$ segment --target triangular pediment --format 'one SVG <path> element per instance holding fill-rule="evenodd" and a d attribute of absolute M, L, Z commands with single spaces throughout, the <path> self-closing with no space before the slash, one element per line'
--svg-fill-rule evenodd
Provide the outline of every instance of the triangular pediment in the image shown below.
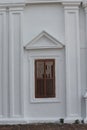
<path fill-rule="evenodd" d="M 59 48 L 63 48 L 64 46 L 64 45 L 52 36 L 45 31 L 43 31 L 33 39 L 24 47 L 26 50 L 37 49 L 46 49 Z"/>

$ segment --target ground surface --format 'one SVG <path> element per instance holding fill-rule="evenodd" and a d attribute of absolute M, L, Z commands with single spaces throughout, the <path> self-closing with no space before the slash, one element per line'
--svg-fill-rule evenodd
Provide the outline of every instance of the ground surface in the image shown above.
<path fill-rule="evenodd" d="M 0 126 L 0 130 L 87 130 L 87 125 L 81 124 L 82 125 L 75 124 L 69 125 L 71 124 L 58 125 L 60 124 L 37 124 L 33 125 L 24 125 L 10 126 Z"/>

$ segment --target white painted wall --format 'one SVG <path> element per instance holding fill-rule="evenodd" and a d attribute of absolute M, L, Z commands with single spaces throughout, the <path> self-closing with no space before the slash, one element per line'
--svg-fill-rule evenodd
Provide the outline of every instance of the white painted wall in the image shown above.
<path fill-rule="evenodd" d="M 35 51 L 28 53 L 28 52 L 24 54 L 28 56 L 24 58 L 26 59 L 25 67 L 25 75 L 27 84 L 25 90 L 26 88 L 26 96 L 25 100 L 27 101 L 26 104 L 25 103 L 27 109 L 25 111 L 26 116 L 30 118 L 30 120 L 35 120 L 39 118 L 39 120 L 43 120 L 45 117 L 45 120 L 53 120 L 53 118 L 58 120 L 59 117 L 65 117 L 65 91 L 64 93 L 65 87 L 65 70 L 64 72 L 65 65 L 64 54 L 64 49 L 60 50 L 57 49 L 57 50 L 52 51 L 52 48 L 49 52 L 49 50 Z M 34 69 L 33 71 L 34 65 L 34 59 L 38 59 L 36 58 L 49 58 L 47 59 L 51 58 L 55 59 L 56 65 L 56 71 L 55 69 L 56 77 L 56 97 L 57 95 L 56 99 L 37 99 L 36 101 L 34 94 Z M 30 79 L 29 77 L 30 75 Z"/>
<path fill-rule="evenodd" d="M 44 30 L 51 34 L 53 36 L 57 39 L 63 43 L 64 43 L 64 13 L 63 6 L 60 4 L 44 4 L 40 5 L 32 5 L 26 6 L 24 13 L 24 45 L 30 41 L 37 35 Z M 61 84 L 63 79 L 64 83 L 65 83 L 65 72 L 63 72 L 63 71 L 65 67 L 64 59 L 65 55 L 63 51 L 62 53 L 63 57 L 63 62 L 61 66 L 62 67 L 61 70 L 60 75 L 62 76 L 60 80 L 62 80 L 61 81 L 60 92 L 62 96 L 61 97 L 60 102 L 53 102 L 53 103 L 48 100 L 48 102 L 47 103 L 43 102 L 43 101 L 39 103 L 40 102 L 32 103 L 30 101 L 30 88 L 32 89 L 33 86 L 30 86 L 28 82 L 27 86 L 25 87 L 26 89 L 26 94 L 25 101 L 26 99 L 25 108 L 26 106 L 25 113 L 25 118 L 26 116 L 32 120 L 54 120 L 52 119 L 57 120 L 61 117 L 65 117 L 65 91 L 64 93 L 65 88 L 65 84 Z M 48 49 L 43 51 L 37 52 L 36 53 L 39 59 L 39 56 L 42 52 L 42 57 L 45 53 L 46 56 L 45 57 L 50 54 L 51 56 L 52 58 L 52 54 L 54 55 L 58 55 L 62 52 L 58 51 L 59 54 L 57 54 L 57 52 L 53 51 L 51 54 Z M 28 76 L 26 74 L 29 67 L 29 64 L 27 68 L 27 65 L 25 68 L 25 77 L 28 77 L 29 80 L 29 73 Z M 45 44 L 42 42 L 44 42 L 44 37 L 40 42 L 42 43 L 40 44 Z M 58 65 L 61 64 L 60 60 Z M 25 78 L 26 80 L 27 83 L 27 78 Z M 34 82 L 34 79 L 31 81 Z M 46 42 L 45 40 L 46 44 L 47 44 L 47 40 Z M 26 63 L 24 64 L 28 64 L 29 63 Z M 31 70 L 30 73 L 32 73 Z M 59 80 L 60 79 L 58 79 L 55 80 Z M 57 85 L 56 87 L 58 87 Z M 31 75 L 30 76 L 31 78 Z"/>
<path fill-rule="evenodd" d="M 66 122 L 71 122 L 77 118 L 81 119 L 86 117 L 86 112 L 85 101 L 83 98 L 84 93 L 86 92 L 87 84 L 87 62 L 86 58 L 87 52 L 87 45 L 86 40 L 87 30 L 86 25 L 87 15 L 84 9 L 86 6 L 86 2 L 85 0 L 84 5 L 80 6 L 81 0 L 75 0 L 70 1 L 66 0 L 63 1 L 59 0 L 52 0 L 46 1 L 36 0 L 14 0 L 16 1 L 8 0 L 0 0 L 0 60 L 0 123 L 24 123 L 44 121 L 58 121 L 58 119 L 64 117 Z M 56 64 L 58 71 L 56 78 L 58 79 L 60 83 L 59 88 L 61 97 L 59 97 L 58 102 L 53 100 L 31 100 L 33 99 L 32 95 L 34 86 L 33 80 L 34 72 L 34 59 L 38 57 L 39 58 L 50 58 L 52 57 L 56 59 Z M 34 38 L 43 31 L 44 29 L 51 37 L 50 41 L 49 38 L 43 37 L 36 42 L 37 47 L 38 47 L 45 42 L 45 46 L 48 45 L 50 49 L 44 49 L 40 50 L 40 48 L 36 50 L 25 50 L 24 47 Z M 53 44 L 56 39 L 65 46 L 61 49 L 53 49 L 51 48 Z M 56 58 L 59 57 L 59 59 Z"/>
<path fill-rule="evenodd" d="M 55 37 L 60 41 L 63 43 L 64 43 L 64 13 L 63 6 L 60 4 L 39 4 L 41 5 L 35 4 L 37 5 L 33 4 L 35 5 L 29 5 L 25 7 L 24 14 L 24 44 L 28 43 L 30 41 L 37 35 L 44 30 L 45 30 L 49 33 Z"/>

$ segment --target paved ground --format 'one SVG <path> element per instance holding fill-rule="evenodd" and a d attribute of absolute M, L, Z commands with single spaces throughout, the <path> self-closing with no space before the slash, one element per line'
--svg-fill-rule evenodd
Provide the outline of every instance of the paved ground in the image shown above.
<path fill-rule="evenodd" d="M 10 126 L 0 126 L 0 130 L 87 130 L 87 125 L 81 124 L 82 125 L 74 124 L 73 125 L 67 124 L 62 125 L 54 124 L 38 124 L 34 125 L 24 125 Z"/>

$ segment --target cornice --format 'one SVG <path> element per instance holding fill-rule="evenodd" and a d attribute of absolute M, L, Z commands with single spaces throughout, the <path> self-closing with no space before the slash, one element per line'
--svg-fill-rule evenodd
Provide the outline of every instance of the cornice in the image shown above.
<path fill-rule="evenodd" d="M 81 4 L 82 0 L 62 0 L 62 4 L 65 6 L 79 6 Z"/>
<path fill-rule="evenodd" d="M 78 5 L 84 0 L 26 0 L 25 3 L 28 4 L 33 4 L 46 3 L 63 3 L 65 5 Z"/>
<path fill-rule="evenodd" d="M 50 3 L 61 3 L 63 1 L 61 0 L 26 0 L 25 3 L 28 4 L 37 4 Z"/>
<path fill-rule="evenodd" d="M 28 4 L 38 4 L 51 3 L 61 3 L 65 6 L 79 6 L 81 4 L 82 0 L 0 0 L 0 7 L 22 7 Z"/>
<path fill-rule="evenodd" d="M 7 8 L 14 7 L 24 7 L 25 5 L 25 3 L 14 3 L 16 4 L 10 3 L 3 3 L 1 4 L 0 2 L 0 8 L 3 7 L 1 8 L 7 7 L 5 8 L 9 7 Z"/>
<path fill-rule="evenodd" d="M 63 0 L 62 3 L 63 7 L 64 5 L 64 10 L 78 10 L 80 5 L 81 5 L 81 2 L 83 1 L 79 0 L 70 0 L 72 1 L 68 0 Z"/>
<path fill-rule="evenodd" d="M 21 7 L 25 6 L 25 0 L 0 0 L 0 8 L 5 8 L 3 7 L 7 8 L 6 7 L 8 8 L 13 7 Z"/>

